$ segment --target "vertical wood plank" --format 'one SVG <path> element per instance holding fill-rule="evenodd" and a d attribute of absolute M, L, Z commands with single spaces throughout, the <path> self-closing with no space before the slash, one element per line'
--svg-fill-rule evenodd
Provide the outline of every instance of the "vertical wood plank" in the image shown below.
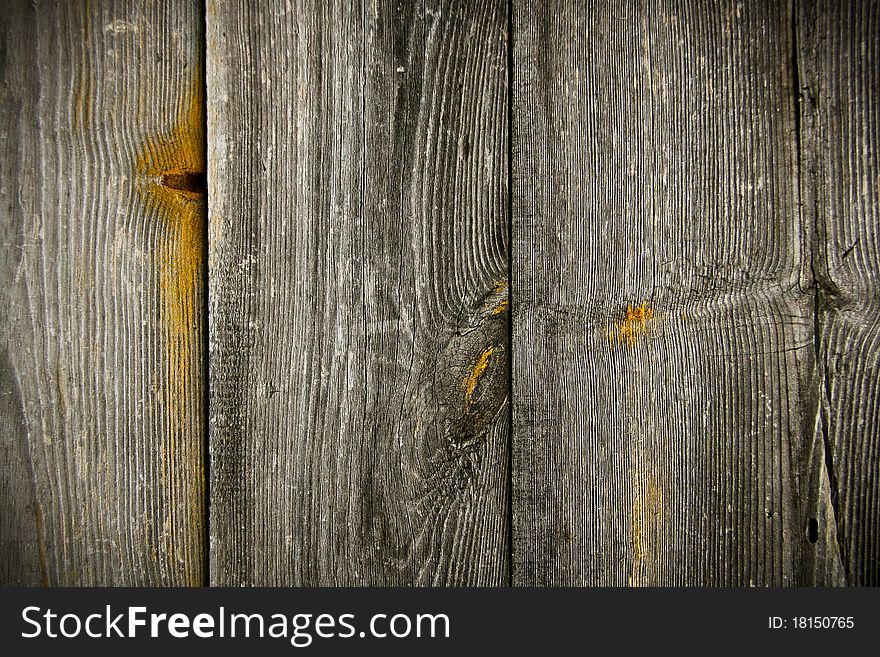
<path fill-rule="evenodd" d="M 201 63 L 203 44 L 202 11 L 199 2 L 154 3 L 135 0 L 80 2 L 14 2 L 5 3 L 0 22 L 2 81 L 0 88 L 0 235 L 3 243 L 0 278 L 4 312 L 0 326 L 0 425 L 0 581 L 5 584 L 93 585 L 196 585 L 202 582 L 205 564 L 203 458 L 205 325 L 203 321 L 204 135 Z"/>
<path fill-rule="evenodd" d="M 217 2 L 207 4 L 210 322 L 211 390 L 211 579 L 214 584 L 306 585 L 501 584 L 507 580 L 508 486 L 506 7 L 501 1 L 477 2 Z"/>
<path fill-rule="evenodd" d="M 830 489 L 832 513 L 815 521 L 828 524 L 836 539 L 830 548 L 838 551 L 849 585 L 880 585 L 880 333 L 880 128 L 880 2 L 842 2 L 819 0 L 798 3 L 799 57 L 803 163 L 804 213 L 813 229 L 816 246 L 813 262 L 817 292 L 817 343 L 820 353 L 820 404 L 817 416 L 815 450 L 822 465 L 822 485 Z"/>
<path fill-rule="evenodd" d="M 831 512 L 828 494 L 801 499 L 801 479 L 817 479 L 821 467 L 812 456 L 815 393 L 814 298 L 810 288 L 811 235 L 805 234 L 797 209 L 797 114 L 794 95 L 792 10 L 777 3 L 687 2 L 580 3 L 514 2 L 512 295 L 513 299 L 513 580 L 515 584 L 624 585 L 769 585 L 841 582 L 840 560 L 809 543 L 807 518 Z M 832 529 L 822 523 L 820 546 L 833 545 Z M 803 569 L 808 551 L 823 566 Z"/>

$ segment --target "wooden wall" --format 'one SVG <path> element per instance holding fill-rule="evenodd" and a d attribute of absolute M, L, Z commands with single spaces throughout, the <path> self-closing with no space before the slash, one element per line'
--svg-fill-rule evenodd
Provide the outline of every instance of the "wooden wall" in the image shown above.
<path fill-rule="evenodd" d="M 395 2 L 94 0 L 90 3 L 13 0 L 0 18 L 0 296 L 0 427 L 0 583 L 29 585 L 879 585 L 880 539 L 880 1 L 801 0 L 786 2 L 431 0 Z"/>

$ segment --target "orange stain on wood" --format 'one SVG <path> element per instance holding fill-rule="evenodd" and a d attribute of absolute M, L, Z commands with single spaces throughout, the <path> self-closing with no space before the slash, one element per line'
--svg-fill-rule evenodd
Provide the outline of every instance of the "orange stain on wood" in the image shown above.
<path fill-rule="evenodd" d="M 621 342 L 629 346 L 633 346 L 639 337 L 649 336 L 655 312 L 644 301 L 639 306 L 628 305 L 625 314 L 624 319 L 616 321 L 607 328 L 607 338 L 612 347 Z"/>
<path fill-rule="evenodd" d="M 204 127 L 202 122 L 203 94 L 200 85 L 193 85 L 180 107 L 177 122 L 169 133 L 147 140 L 137 164 L 139 176 L 149 207 L 157 212 L 162 221 L 162 235 L 156 253 L 164 323 L 166 327 L 165 343 L 168 360 L 170 409 L 177 405 L 173 401 L 186 397 L 191 387 L 191 364 L 202 356 L 192 352 L 197 343 L 196 324 L 201 318 L 197 317 L 196 298 L 201 292 L 205 253 L 204 235 L 206 204 L 204 191 L 198 189 L 196 181 L 204 180 L 206 163 Z"/>
<path fill-rule="evenodd" d="M 632 551 L 632 557 L 629 581 L 629 586 L 639 586 L 641 583 L 641 565 L 643 557 L 642 522 L 642 498 L 637 492 L 633 497 L 631 505 L 630 530 L 630 536 Z"/>
<path fill-rule="evenodd" d="M 488 346 L 480 355 L 470 373 L 463 381 L 462 386 L 465 391 L 465 406 L 468 407 L 472 404 L 474 392 L 480 379 L 484 374 L 488 367 L 491 357 L 495 350 L 495 346 Z"/>
<path fill-rule="evenodd" d="M 509 304 L 508 300 L 503 300 L 491 311 L 491 315 L 495 316 L 505 311 Z"/>
<path fill-rule="evenodd" d="M 155 242 L 155 254 L 160 296 L 160 313 L 166 365 L 166 383 L 162 394 L 168 425 L 168 436 L 161 448 L 162 477 L 171 491 L 179 490 L 176 479 L 181 476 L 170 463 L 179 462 L 179 451 L 190 452 L 194 446 L 181 444 L 195 431 L 199 431 L 202 384 L 201 378 L 202 340 L 202 292 L 206 250 L 205 238 L 206 214 L 205 172 L 206 168 L 205 132 L 203 120 L 204 96 L 201 84 L 195 82 L 182 96 L 175 123 L 169 132 L 146 139 L 136 160 L 137 184 L 149 212 L 158 217 L 159 225 Z M 176 526 L 174 504 L 163 522 L 162 539 L 169 557 L 174 558 L 173 549 Z M 204 473 L 200 460 L 191 458 L 193 471 L 186 476 L 204 485 Z M 199 526 L 201 501 L 190 506 L 188 523 Z"/>

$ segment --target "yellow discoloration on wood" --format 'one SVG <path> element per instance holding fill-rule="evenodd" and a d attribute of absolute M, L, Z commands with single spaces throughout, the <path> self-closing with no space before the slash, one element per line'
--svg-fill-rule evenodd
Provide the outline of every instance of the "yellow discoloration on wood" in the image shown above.
<path fill-rule="evenodd" d="M 506 279 L 502 279 L 497 281 L 495 285 L 493 290 L 496 294 L 502 292 L 506 289 L 507 285 Z"/>
<path fill-rule="evenodd" d="M 608 340 L 612 347 L 616 344 L 622 342 L 629 346 L 634 346 L 638 338 L 650 335 L 654 317 L 654 311 L 644 301 L 639 306 L 628 305 L 623 320 L 616 321 L 606 329 Z"/>
<path fill-rule="evenodd" d="M 178 490 L 176 478 L 192 476 L 177 472 L 173 464 L 181 462 L 180 454 L 201 448 L 182 444 L 180 440 L 198 434 L 200 399 L 202 393 L 200 309 L 206 246 L 204 236 L 206 213 L 205 191 L 194 188 L 190 181 L 204 179 L 206 165 L 205 136 L 202 118 L 204 100 L 201 84 L 194 83 L 179 103 L 176 122 L 169 132 L 149 139 L 143 145 L 136 164 L 138 186 L 147 206 L 160 220 L 155 257 L 159 280 L 160 304 L 166 365 L 166 378 L 161 394 L 168 422 L 168 437 L 161 448 L 162 475 L 169 490 Z M 169 504 L 160 535 L 169 559 L 174 559 L 173 548 L 176 531 L 175 504 Z M 185 522 L 199 524 L 202 504 L 194 499 L 185 511 L 191 515 Z M 197 480 L 203 488 L 204 471 L 200 460 L 193 464 Z"/>
<path fill-rule="evenodd" d="M 641 513 L 642 501 L 638 491 L 635 491 L 632 498 L 630 518 L 630 536 L 632 552 L 631 568 L 630 572 L 629 581 L 629 586 L 639 586 L 641 582 L 640 571 L 643 554 L 642 531 L 642 517 Z"/>
<path fill-rule="evenodd" d="M 491 312 L 491 315 L 495 316 L 503 312 L 507 309 L 509 303 L 507 300 L 503 300 L 498 304 L 496 305 Z"/>
<path fill-rule="evenodd" d="M 465 391 L 465 403 L 466 407 L 471 405 L 476 386 L 488 367 L 491 357 L 495 350 L 495 346 L 488 346 L 480 355 L 470 373 L 464 380 L 462 384 Z"/>
<path fill-rule="evenodd" d="M 641 477 L 637 474 L 635 478 L 630 510 L 630 536 L 632 555 L 629 579 L 629 586 L 642 586 L 644 577 L 644 564 L 660 553 L 659 543 L 662 532 L 663 500 L 662 491 L 656 478 L 652 475 Z"/>

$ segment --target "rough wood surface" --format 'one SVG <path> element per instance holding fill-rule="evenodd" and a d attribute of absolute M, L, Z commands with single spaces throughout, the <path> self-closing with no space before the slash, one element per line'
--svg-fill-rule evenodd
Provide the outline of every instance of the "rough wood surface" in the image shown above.
<path fill-rule="evenodd" d="M 0 14 L 0 423 L 0 584 L 113 585 L 404 585 L 564 584 L 579 585 L 880 585 L 880 143 L 880 4 L 877 0 L 513 2 L 511 40 L 504 0 L 219 2 L 130 0 L 67 2 L 11 0 Z M 205 425 L 211 419 L 210 558 L 206 546 Z M 512 58 L 512 151 L 508 162 L 508 57 Z M 209 90 L 207 183 L 204 84 Z M 211 410 L 205 405 L 209 348 Z"/>
<path fill-rule="evenodd" d="M 215 584 L 315 585 L 334 584 L 501 584 L 507 580 L 508 490 L 506 7 L 504 2 L 238 2 L 207 2 L 210 317 L 211 581 Z"/>
<path fill-rule="evenodd" d="M 778 3 L 697 2 L 573 3 L 514 3 L 512 306 L 513 310 L 513 580 L 515 584 L 630 585 L 770 585 L 842 582 L 828 485 L 821 487 L 823 464 L 813 448 L 817 388 L 811 265 L 812 236 L 798 215 L 798 116 L 794 88 L 792 8 Z M 804 497 L 805 480 L 815 483 L 816 493 Z"/>
<path fill-rule="evenodd" d="M 203 369 L 205 338 L 203 279 L 204 151 L 201 60 L 203 46 L 202 13 L 198 2 L 25 2 L 6 2 L 0 15 L 0 167 L 0 291 L 4 298 L 0 340 L 0 582 L 5 584 L 146 585 L 200 584 L 204 574 Z"/>
<path fill-rule="evenodd" d="M 813 231 L 816 245 L 813 261 L 817 294 L 816 340 L 819 351 L 819 402 L 815 426 L 817 459 L 824 459 L 827 482 L 834 504 L 828 521 L 836 524 L 836 543 L 848 584 L 880 586 L 880 350 L 880 131 L 880 2 L 823 0 L 799 3 L 798 42 L 802 137 L 804 215 Z"/>

